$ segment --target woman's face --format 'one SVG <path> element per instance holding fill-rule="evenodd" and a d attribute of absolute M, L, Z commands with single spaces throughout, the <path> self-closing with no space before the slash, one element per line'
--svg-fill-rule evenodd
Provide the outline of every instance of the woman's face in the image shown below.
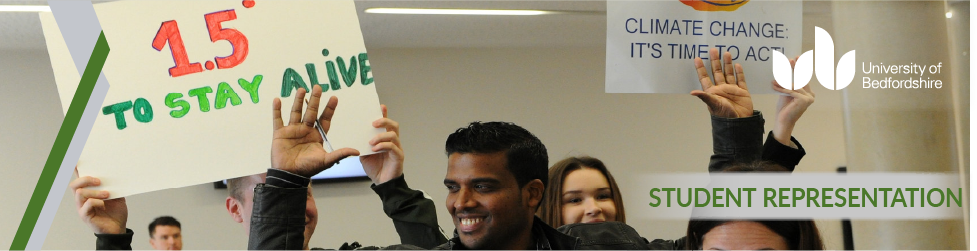
<path fill-rule="evenodd" d="M 588 168 L 585 168 L 572 171 L 564 178 L 563 189 L 561 192 L 563 224 L 616 221 L 616 208 L 613 199 L 612 192 L 605 176 L 599 170 Z"/>
<path fill-rule="evenodd" d="M 760 223 L 749 221 L 732 221 L 713 228 L 703 236 L 702 250 L 786 250 L 789 248 L 784 238 L 772 231 L 764 225 Z"/>

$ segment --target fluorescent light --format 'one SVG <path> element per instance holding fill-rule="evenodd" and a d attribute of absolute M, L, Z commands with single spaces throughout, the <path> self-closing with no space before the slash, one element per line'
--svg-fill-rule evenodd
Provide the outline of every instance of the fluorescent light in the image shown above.
<path fill-rule="evenodd" d="M 51 10 L 49 6 L 41 5 L 0 5 L 0 12 L 50 12 Z"/>
<path fill-rule="evenodd" d="M 952 18 L 952 12 L 946 12 L 946 18 Z"/>
<path fill-rule="evenodd" d="M 409 8 L 370 8 L 365 10 L 365 13 L 386 14 L 430 14 L 453 15 L 540 15 L 553 13 L 554 12 L 539 10 L 504 10 L 482 9 L 431 9 Z"/>

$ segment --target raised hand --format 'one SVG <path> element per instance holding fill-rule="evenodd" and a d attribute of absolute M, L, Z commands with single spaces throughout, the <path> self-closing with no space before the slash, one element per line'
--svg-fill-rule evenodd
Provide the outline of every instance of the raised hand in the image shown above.
<path fill-rule="evenodd" d="M 741 64 L 735 64 L 735 75 L 730 52 L 725 52 L 723 55 L 724 64 L 720 62 L 719 53 L 718 49 L 712 48 L 709 53 L 714 78 L 710 78 L 708 73 L 701 58 L 694 59 L 694 64 L 703 90 L 695 90 L 689 93 L 699 98 L 707 105 L 710 112 L 713 116 L 728 118 L 739 118 L 753 116 L 753 104 L 748 90 L 745 76 Z"/>
<path fill-rule="evenodd" d="M 88 187 L 97 186 L 101 184 L 99 179 L 88 176 L 76 178 L 68 185 L 74 192 L 77 211 L 83 222 L 89 226 L 96 234 L 121 234 L 126 233 L 127 209 L 125 198 L 118 198 L 110 200 L 106 200 L 109 196 L 109 192 L 105 191 L 88 189 Z M 77 168 L 74 175 L 77 176 Z"/>
<path fill-rule="evenodd" d="M 321 88 L 317 85 L 313 85 L 312 96 L 309 101 L 304 116 L 302 112 L 305 93 L 304 88 L 299 88 L 292 106 L 289 124 L 285 127 L 281 114 L 281 101 L 278 97 L 273 100 L 273 139 L 271 151 L 271 167 L 306 177 L 310 177 L 330 167 L 345 157 L 360 155 L 357 150 L 350 148 L 344 148 L 329 152 L 324 151 L 322 138 L 319 132 L 315 127 L 316 117 L 322 93 Z M 328 101 L 324 112 L 318 119 L 324 133 L 328 132 L 332 117 L 338 104 L 338 100 L 334 95 Z"/>
<path fill-rule="evenodd" d="M 806 110 L 815 100 L 815 96 L 811 89 L 810 84 L 798 90 L 791 90 L 780 86 L 776 81 L 772 81 L 772 86 L 774 90 L 781 93 L 788 94 L 787 96 L 781 96 L 778 101 L 777 110 L 777 117 L 773 132 L 775 139 L 779 142 L 788 146 L 792 146 L 790 139 L 794 127 L 796 123 Z M 790 60 L 792 68 L 797 60 Z"/>
<path fill-rule="evenodd" d="M 369 143 L 373 146 L 372 150 L 381 153 L 365 156 L 361 156 L 360 160 L 365 172 L 374 184 L 381 184 L 398 177 L 403 174 L 404 153 L 401 147 L 401 143 L 399 139 L 399 123 L 387 117 L 387 107 L 381 104 L 383 118 L 374 121 L 372 125 L 376 128 L 385 128 L 387 132 L 376 135 Z"/>

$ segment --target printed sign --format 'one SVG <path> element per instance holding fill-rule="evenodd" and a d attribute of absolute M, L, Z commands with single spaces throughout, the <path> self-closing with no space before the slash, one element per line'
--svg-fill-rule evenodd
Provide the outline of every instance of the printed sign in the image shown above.
<path fill-rule="evenodd" d="M 771 88 L 773 51 L 778 51 L 791 58 L 800 55 L 802 36 L 802 3 L 798 1 L 760 1 L 736 0 L 714 1 L 693 0 L 669 1 L 608 1 L 607 13 L 606 76 L 605 93 L 688 93 L 702 88 L 693 66 L 693 58 L 700 57 L 706 61 L 706 67 L 710 68 L 708 50 L 716 47 L 722 52 L 730 52 L 734 63 L 742 63 L 751 93 L 775 93 Z"/>
<path fill-rule="evenodd" d="M 121 1 L 94 5 L 110 49 L 103 71 L 111 86 L 79 162 L 79 175 L 99 177 L 103 184 L 99 189 L 108 190 L 114 198 L 140 193 L 204 183 L 263 172 L 270 167 L 270 149 L 272 137 L 271 103 L 274 98 L 281 97 L 284 110 L 291 106 L 298 87 L 310 90 L 313 85 L 322 86 L 324 99 L 336 95 L 340 100 L 327 137 L 332 148 L 352 147 L 364 155 L 373 153 L 368 143 L 373 136 L 385 130 L 371 127 L 373 121 L 382 117 L 373 76 L 353 1 Z M 69 104 L 79 78 L 66 48 L 51 13 L 40 13 L 63 104 Z M 285 121 L 290 118 L 287 111 L 282 113 Z"/>

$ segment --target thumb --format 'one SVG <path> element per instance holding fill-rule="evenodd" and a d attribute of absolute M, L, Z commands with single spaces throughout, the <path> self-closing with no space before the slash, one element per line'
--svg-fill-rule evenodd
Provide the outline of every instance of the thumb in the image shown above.
<path fill-rule="evenodd" d="M 331 165 L 337 163 L 342 160 L 350 156 L 356 156 L 360 155 L 359 151 L 351 148 L 342 148 L 336 150 L 332 152 L 326 153 L 324 160 L 324 164 Z"/>
<path fill-rule="evenodd" d="M 697 97 L 705 103 L 710 109 L 714 109 L 718 101 L 713 95 L 697 90 L 693 90 L 690 94 Z"/>

